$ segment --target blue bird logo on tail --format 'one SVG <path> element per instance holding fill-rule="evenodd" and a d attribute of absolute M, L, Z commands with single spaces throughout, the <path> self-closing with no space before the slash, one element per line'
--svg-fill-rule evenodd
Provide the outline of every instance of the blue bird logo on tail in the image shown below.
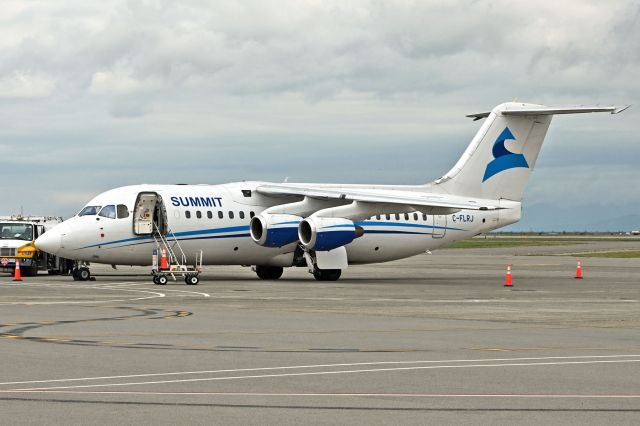
<path fill-rule="evenodd" d="M 507 126 L 498 137 L 495 142 L 492 151 L 494 158 L 487 166 L 484 174 L 483 181 L 484 182 L 496 174 L 508 169 L 522 167 L 529 168 L 529 166 L 524 156 L 525 155 L 510 152 L 505 146 L 505 142 L 508 140 L 516 140 L 516 139 Z"/>

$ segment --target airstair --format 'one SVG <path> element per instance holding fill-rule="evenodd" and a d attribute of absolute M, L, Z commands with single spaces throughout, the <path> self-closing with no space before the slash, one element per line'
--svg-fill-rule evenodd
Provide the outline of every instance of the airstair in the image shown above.
<path fill-rule="evenodd" d="M 167 285 L 169 275 L 176 282 L 178 276 L 183 277 L 186 284 L 191 285 L 197 285 L 199 282 L 199 275 L 202 269 L 203 250 L 196 253 L 194 265 L 188 265 L 186 255 L 174 233 L 169 229 L 166 235 L 162 233 L 154 221 L 153 226 L 152 239 L 153 237 L 156 247 L 153 257 L 152 275 L 154 284 L 159 285 Z M 166 268 L 159 259 L 161 258 L 163 249 L 166 255 L 167 263 Z"/>

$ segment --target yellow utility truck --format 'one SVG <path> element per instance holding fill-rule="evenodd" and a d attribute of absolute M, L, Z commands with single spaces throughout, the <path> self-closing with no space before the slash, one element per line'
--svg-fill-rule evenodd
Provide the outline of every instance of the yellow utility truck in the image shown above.
<path fill-rule="evenodd" d="M 14 216 L 0 216 L 0 271 L 11 272 L 15 269 L 16 259 L 19 259 L 21 273 L 25 276 L 34 276 L 41 270 L 45 270 L 52 274 L 67 274 L 73 267 L 73 261 L 55 256 L 38 250 L 34 244 L 35 239 L 56 225 L 62 222 L 62 218 L 58 217 L 12 215 Z"/>

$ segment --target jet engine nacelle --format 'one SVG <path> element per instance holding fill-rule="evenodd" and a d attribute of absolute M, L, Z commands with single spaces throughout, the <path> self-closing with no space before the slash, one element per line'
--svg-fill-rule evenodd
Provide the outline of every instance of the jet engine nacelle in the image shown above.
<path fill-rule="evenodd" d="M 334 249 L 348 244 L 357 238 L 363 235 L 364 231 L 362 227 L 355 225 L 353 221 L 341 218 L 333 218 L 309 217 L 300 222 L 298 229 L 298 237 L 303 246 L 309 250 L 326 251 Z"/>
<path fill-rule="evenodd" d="M 259 245 L 269 247 L 281 247 L 298 240 L 298 226 L 303 218 L 298 216 L 286 214 L 261 214 L 252 218 L 250 222 L 250 234 L 252 239 Z"/>

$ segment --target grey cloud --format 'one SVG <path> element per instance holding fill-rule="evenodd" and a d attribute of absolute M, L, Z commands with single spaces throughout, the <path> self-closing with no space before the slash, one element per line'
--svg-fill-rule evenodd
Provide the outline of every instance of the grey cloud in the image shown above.
<path fill-rule="evenodd" d="M 115 0 L 113 1 L 32 2 L 8 5 L 0 19 L 0 144 L 13 155 L 3 157 L 2 174 L 12 180 L 24 169 L 30 170 L 27 180 L 43 196 L 2 205 L 15 211 L 17 202 L 42 212 L 50 208 L 68 215 L 77 210 L 82 196 L 122 184 L 141 182 L 212 182 L 245 179 L 341 180 L 350 182 L 419 183 L 439 176 L 453 164 L 475 132 L 478 123 L 466 122 L 462 115 L 483 110 L 512 99 L 552 104 L 608 102 L 633 103 L 640 94 L 639 2 L 583 1 L 550 2 L 464 1 L 249 1 L 239 2 Z M 572 182 L 591 179 L 594 170 L 601 170 L 590 197 L 619 193 L 620 178 L 640 180 L 637 170 L 637 125 L 640 114 L 636 107 L 617 117 L 564 117 L 554 121 L 528 196 L 533 202 L 575 200 L 556 187 L 564 172 Z M 170 152 L 173 158 L 169 167 L 148 157 Z"/>

